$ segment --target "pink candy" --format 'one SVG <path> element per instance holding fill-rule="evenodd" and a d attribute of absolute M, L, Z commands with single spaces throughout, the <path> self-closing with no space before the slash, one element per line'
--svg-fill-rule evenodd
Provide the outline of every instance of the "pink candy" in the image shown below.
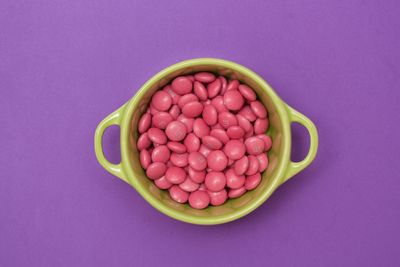
<path fill-rule="evenodd" d="M 170 188 L 169 187 L 169 191 L 171 198 L 175 201 L 179 203 L 183 203 L 187 202 L 187 201 L 189 197 L 189 193 L 180 188 L 179 186 L 175 185 Z"/>
<path fill-rule="evenodd" d="M 234 160 L 237 160 L 243 157 L 246 151 L 246 148 L 242 141 L 236 140 L 231 140 L 225 145 L 224 150 L 225 154 L 230 158 Z"/>
<path fill-rule="evenodd" d="M 182 107 L 182 112 L 186 117 L 190 118 L 194 118 L 198 116 L 202 113 L 203 109 L 203 105 L 199 102 L 197 101 L 193 101 L 186 104 Z"/>
<path fill-rule="evenodd" d="M 210 198 L 207 192 L 198 190 L 200 191 L 196 191 L 190 194 L 189 198 L 189 202 L 190 206 L 196 209 L 202 209 L 206 208 L 209 204 L 210 202 Z"/>
<path fill-rule="evenodd" d="M 220 150 L 215 150 L 211 152 L 210 153 L 207 157 L 207 164 L 209 168 L 215 171 L 221 171 L 225 169 L 228 163 L 228 159 L 224 152 L 223 152 Z"/>
<path fill-rule="evenodd" d="M 205 157 L 199 152 L 191 152 L 189 155 L 188 160 L 189 166 L 195 170 L 197 171 L 201 171 L 207 168 L 207 161 Z"/>
<path fill-rule="evenodd" d="M 155 93 L 152 98 L 152 102 L 153 107 L 160 111 L 165 111 L 169 109 L 171 107 L 172 103 L 172 99 L 170 95 L 167 92 L 163 91 L 159 91 Z"/>
<path fill-rule="evenodd" d="M 160 162 L 167 163 L 170 157 L 170 151 L 166 145 L 161 145 L 154 148 L 151 154 L 151 158 L 152 162 Z"/>
<path fill-rule="evenodd" d="M 139 133 L 143 133 L 147 131 L 148 130 L 150 126 L 152 121 L 152 117 L 150 113 L 145 113 L 141 118 L 139 121 L 138 125 L 138 129 Z"/>
<path fill-rule="evenodd" d="M 225 188 L 226 184 L 226 179 L 225 175 L 221 172 L 209 172 L 206 176 L 205 180 L 205 184 L 208 190 L 214 192 L 220 191 Z"/>
<path fill-rule="evenodd" d="M 204 209 L 210 205 L 217 206 L 224 204 L 229 198 L 238 198 L 250 190 L 254 190 L 262 181 L 261 173 L 268 168 L 268 157 L 266 153 L 272 147 L 272 140 L 266 133 L 269 127 L 268 112 L 264 105 L 260 102 L 252 88 L 235 80 L 228 80 L 222 76 L 218 77 L 209 72 L 200 72 L 193 75 L 179 76 L 172 80 L 171 84 L 165 86 L 154 94 L 147 111 L 140 118 L 137 126 L 139 134 L 136 146 L 140 152 L 139 157 L 141 165 L 146 172 L 146 176 L 153 181 L 158 188 L 169 191 L 170 198 L 179 203 L 188 203 L 193 209 Z"/>
<path fill-rule="evenodd" d="M 201 82 L 195 81 L 194 86 L 194 92 L 199 99 L 203 101 L 204 101 L 208 99 L 208 95 L 207 91 L 205 87 Z"/>
<path fill-rule="evenodd" d="M 213 82 L 216 78 L 214 74 L 207 72 L 200 72 L 194 75 L 195 80 L 196 80 L 203 83 L 208 83 Z"/>
<path fill-rule="evenodd" d="M 255 101 L 257 97 L 255 93 L 249 86 L 243 84 L 238 86 L 238 89 L 244 98 L 249 101 Z"/>
<path fill-rule="evenodd" d="M 200 138 L 204 136 L 209 135 L 210 131 L 210 129 L 208 125 L 207 125 L 203 119 L 199 118 L 196 118 L 193 124 L 193 130 L 194 134 Z"/>
<path fill-rule="evenodd" d="M 164 163 L 160 162 L 155 162 L 153 163 L 152 163 L 147 167 L 146 174 L 152 180 L 160 178 L 164 175 L 167 169 L 166 165 Z"/>
<path fill-rule="evenodd" d="M 245 184 L 246 179 L 244 175 L 237 175 L 233 169 L 230 169 L 226 172 L 227 186 L 228 187 L 232 189 L 237 189 L 241 187 Z"/>
<path fill-rule="evenodd" d="M 224 188 L 223 190 L 216 192 L 208 191 L 209 197 L 210 197 L 210 201 L 211 205 L 216 206 L 222 205 L 227 200 L 228 196 L 227 192 Z"/>
<path fill-rule="evenodd" d="M 231 91 L 227 91 L 224 95 L 224 105 L 230 110 L 231 110 L 235 111 L 240 110 L 244 103 L 244 99 L 240 92 L 236 90 L 229 90 Z"/>
<path fill-rule="evenodd" d="M 220 79 L 216 79 L 207 86 L 208 97 L 211 98 L 213 98 L 218 95 L 220 91 L 222 88 L 222 83 Z"/>
<path fill-rule="evenodd" d="M 199 150 L 200 146 L 200 140 L 195 134 L 191 133 L 189 133 L 186 137 L 184 141 L 184 146 L 185 146 L 187 151 L 190 152 L 194 152 Z"/>
<path fill-rule="evenodd" d="M 165 174 L 165 177 L 167 181 L 173 184 L 179 184 L 186 180 L 186 175 L 185 171 L 181 168 L 173 166 L 168 168 Z"/>
<path fill-rule="evenodd" d="M 172 90 L 177 94 L 179 95 L 183 95 L 191 92 L 193 86 L 192 82 L 189 78 L 185 77 L 178 77 L 174 79 L 171 86 L 172 86 Z"/>
<path fill-rule="evenodd" d="M 263 152 L 265 147 L 265 145 L 264 141 L 257 137 L 250 137 L 246 139 L 245 143 L 246 149 L 248 154 L 253 155 L 257 155 Z"/>
<path fill-rule="evenodd" d="M 216 108 L 212 105 L 209 104 L 205 106 L 203 110 L 202 116 L 204 120 L 207 125 L 212 126 L 216 124 L 218 119 L 218 113 Z"/>
<path fill-rule="evenodd" d="M 181 122 L 179 121 L 171 121 L 166 128 L 165 132 L 168 138 L 173 141 L 180 141 L 184 139 L 187 133 L 187 129 L 185 125 Z"/>

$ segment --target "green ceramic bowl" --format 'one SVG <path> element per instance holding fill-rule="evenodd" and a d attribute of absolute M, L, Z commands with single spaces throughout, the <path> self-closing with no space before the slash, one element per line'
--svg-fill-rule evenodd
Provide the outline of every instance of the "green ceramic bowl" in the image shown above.
<path fill-rule="evenodd" d="M 211 58 L 200 58 L 185 61 L 175 64 L 163 70 L 154 76 L 143 85 L 134 97 L 125 104 L 102 120 L 96 129 L 94 142 L 96 155 L 99 162 L 107 171 L 120 178 L 135 188 L 154 208 L 167 215 L 178 220 L 194 224 L 210 225 L 226 223 L 247 215 L 258 207 L 281 185 L 290 178 L 308 166 L 314 159 L 317 151 L 318 141 L 318 135 L 315 125 L 306 117 L 283 102 L 268 84 L 258 75 L 247 68 L 236 63 L 224 60 Z M 170 198 L 167 191 L 158 189 L 151 180 L 147 178 L 139 163 L 139 153 L 136 147 L 136 141 L 138 137 L 137 124 L 140 117 L 145 110 L 154 92 L 167 84 L 176 76 L 194 73 L 201 71 L 207 71 L 233 79 L 237 79 L 253 88 L 268 110 L 270 125 L 268 132 L 273 141 L 272 149 L 268 152 L 269 160 L 269 165 L 263 176 L 261 184 L 254 190 L 248 192 L 239 198 L 229 200 L 223 205 L 216 207 L 211 206 L 203 210 L 192 209 L 188 204 L 179 204 Z M 308 131 L 310 136 L 310 146 L 309 151 L 305 159 L 299 162 L 290 161 L 291 149 L 291 126 L 293 122 L 301 123 Z M 105 129 L 112 125 L 118 125 L 120 129 L 121 162 L 117 164 L 110 163 L 104 156 L 102 145 L 102 137 Z"/>

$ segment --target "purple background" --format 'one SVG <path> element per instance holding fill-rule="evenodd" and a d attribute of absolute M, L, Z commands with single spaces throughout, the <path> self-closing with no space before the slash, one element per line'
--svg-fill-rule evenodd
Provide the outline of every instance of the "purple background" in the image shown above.
<path fill-rule="evenodd" d="M 0 118 L 1 128 L 0 151 L 0 266 L 245 266 L 399 266 L 400 184 L 399 141 L 400 31 L 400 1 L 319 1 L 0 1 Z M 243 219 L 217 227 L 194 226 L 173 220 L 153 209 L 131 187 L 106 172 L 96 161 L 93 149 L 93 133 L 99 121 L 130 98 L 144 82 L 161 69 L 179 61 L 196 57 L 216 57 L 232 60 L 251 68 L 265 78 L 285 101 L 312 119 L 319 129 L 320 147 L 316 160 L 310 167 L 285 184 L 261 207 Z M 307 151 L 308 137 L 303 128 L 296 126 L 294 134 L 294 159 L 301 159 Z M 104 141 L 108 158 L 118 162 L 118 128 L 107 132 Z"/>

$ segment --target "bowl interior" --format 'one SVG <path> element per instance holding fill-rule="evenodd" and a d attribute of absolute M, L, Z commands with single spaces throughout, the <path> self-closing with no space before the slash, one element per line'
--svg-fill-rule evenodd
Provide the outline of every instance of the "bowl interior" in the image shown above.
<path fill-rule="evenodd" d="M 124 165 L 128 166 L 126 171 L 130 182 L 147 201 L 162 212 L 177 219 L 196 224 L 213 224 L 222 223 L 233 220 L 246 214 L 253 210 L 265 201 L 269 196 L 281 183 L 282 173 L 281 163 L 284 159 L 283 150 L 287 138 L 283 138 L 284 134 L 283 128 L 281 104 L 280 100 L 264 81 L 257 75 L 249 70 L 237 64 L 200 63 L 196 65 L 190 64 L 180 66 L 175 68 L 171 67 L 159 73 L 145 84 L 132 100 L 134 102 L 127 106 L 131 112 L 126 115 L 131 123 L 126 135 L 122 133 L 121 138 L 128 138 L 129 147 L 121 147 L 126 150 L 128 157 Z M 146 109 L 153 94 L 177 76 L 195 73 L 200 71 L 208 71 L 218 75 L 222 75 L 230 79 L 237 79 L 253 88 L 256 92 L 259 99 L 267 106 L 270 125 L 267 133 L 272 137 L 273 142 L 272 149 L 268 152 L 269 166 L 262 176 L 262 182 L 255 190 L 249 191 L 240 198 L 228 200 L 225 204 L 217 207 L 210 206 L 202 211 L 191 208 L 188 204 L 178 204 L 170 198 L 167 190 L 161 190 L 156 187 L 153 182 L 147 178 L 139 162 L 139 153 L 136 147 L 136 142 L 138 137 L 137 124 L 140 117 Z"/>

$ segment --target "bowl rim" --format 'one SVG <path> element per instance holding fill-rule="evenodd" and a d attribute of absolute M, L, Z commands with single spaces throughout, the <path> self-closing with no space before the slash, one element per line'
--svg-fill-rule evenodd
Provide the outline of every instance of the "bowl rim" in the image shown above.
<path fill-rule="evenodd" d="M 121 153 L 121 161 L 122 171 L 126 174 L 126 178 L 132 187 L 152 206 L 159 211 L 170 217 L 187 223 L 203 225 L 213 225 L 226 223 L 243 217 L 253 211 L 266 201 L 284 180 L 288 165 L 290 161 L 291 139 L 290 122 L 286 105 L 266 81 L 253 71 L 237 63 L 227 60 L 215 58 L 195 58 L 176 63 L 165 68 L 153 76 L 145 82 L 133 97 L 124 105 L 124 109 L 120 123 Z M 281 161 L 278 163 L 277 168 L 276 178 L 273 182 L 256 200 L 252 202 L 243 209 L 224 215 L 220 215 L 213 217 L 197 217 L 193 215 L 186 214 L 168 207 L 164 206 L 158 204 L 155 197 L 138 183 L 133 169 L 128 167 L 130 163 L 130 159 L 128 146 L 130 146 L 129 139 L 131 120 L 131 115 L 135 109 L 139 106 L 140 100 L 144 97 L 147 90 L 166 76 L 178 70 L 201 65 L 213 65 L 226 68 L 231 69 L 243 74 L 259 84 L 261 89 L 266 91 L 271 100 L 276 107 L 277 112 L 282 124 L 282 137 L 283 141 Z"/>

